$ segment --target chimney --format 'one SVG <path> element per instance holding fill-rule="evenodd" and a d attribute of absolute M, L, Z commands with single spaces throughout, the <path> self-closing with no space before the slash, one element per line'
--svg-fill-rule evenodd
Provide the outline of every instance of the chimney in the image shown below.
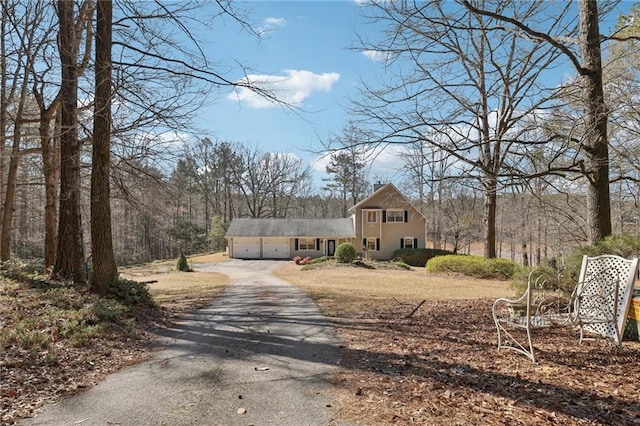
<path fill-rule="evenodd" d="M 378 182 L 374 184 L 373 188 L 374 192 L 378 191 L 381 188 L 387 184 L 385 183 L 383 183 L 379 181 Z"/>

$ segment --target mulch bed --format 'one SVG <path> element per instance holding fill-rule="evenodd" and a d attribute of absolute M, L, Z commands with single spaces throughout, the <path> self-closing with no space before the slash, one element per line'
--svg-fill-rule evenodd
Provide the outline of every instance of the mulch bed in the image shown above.
<path fill-rule="evenodd" d="M 624 341 L 622 349 L 603 339 L 591 340 L 579 345 L 577 332 L 569 328 L 538 330 L 534 336 L 537 363 L 533 363 L 524 356 L 508 350 L 496 351 L 497 335 L 490 311 L 492 300 L 453 301 L 427 302 L 411 318 L 405 318 L 414 308 L 406 305 L 398 305 L 356 315 L 334 318 L 345 344 L 341 367 L 334 378 L 341 401 L 342 415 L 357 424 L 376 425 L 400 424 L 487 425 L 512 425 L 551 424 L 574 425 L 640 425 L 640 342 Z"/>

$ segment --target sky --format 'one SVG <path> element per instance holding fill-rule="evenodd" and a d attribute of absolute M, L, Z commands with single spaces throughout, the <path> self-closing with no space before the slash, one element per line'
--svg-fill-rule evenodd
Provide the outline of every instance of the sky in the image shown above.
<path fill-rule="evenodd" d="M 327 158 L 322 159 L 323 143 L 333 136 L 341 134 L 349 119 L 349 97 L 356 97 L 362 81 L 370 81 L 384 75 L 384 65 L 376 56 L 356 49 L 358 33 L 367 37 L 377 30 L 365 23 L 358 10 L 363 0 L 319 1 L 298 0 L 284 1 L 254 1 L 238 1 L 238 6 L 247 10 L 254 29 L 263 35 L 260 39 L 253 37 L 230 20 L 218 23 L 205 46 L 205 53 L 210 61 L 240 64 L 249 69 L 248 75 L 257 82 L 269 82 L 279 89 L 282 99 L 300 108 L 297 112 L 284 109 L 246 91 L 227 92 L 211 99 L 209 105 L 201 110 L 198 124 L 210 139 L 243 143 L 247 146 L 258 146 L 266 152 L 290 153 L 301 158 L 314 169 L 316 184 L 323 176 Z M 369 181 L 393 181 L 401 164 L 388 150 L 370 167 Z M 238 65 L 231 67 L 225 77 L 235 81 L 244 77 L 244 70 Z M 620 9 L 626 13 L 634 2 L 623 1 Z M 601 32 L 606 33 L 612 25 L 601 25 Z"/>
<path fill-rule="evenodd" d="M 249 8 L 250 18 L 257 24 L 253 27 L 263 35 L 260 40 L 242 31 L 233 23 L 215 29 L 216 42 L 208 45 L 206 53 L 212 61 L 230 59 L 252 69 L 250 76 L 259 81 L 272 81 L 282 90 L 278 93 L 283 99 L 299 108 L 296 112 L 284 109 L 246 91 L 237 91 L 217 98 L 200 113 L 201 125 L 211 132 L 209 138 L 238 142 L 250 146 L 257 145 L 267 152 L 287 152 L 302 158 L 322 174 L 326 161 L 317 161 L 325 141 L 333 135 L 340 135 L 350 119 L 347 110 L 349 96 L 356 96 L 361 79 L 372 79 L 384 69 L 376 58 L 353 49 L 357 40 L 356 28 L 363 30 L 357 1 L 339 1 L 262 1 L 242 2 L 239 6 Z M 234 81 L 244 77 L 239 67 L 226 75 Z"/>

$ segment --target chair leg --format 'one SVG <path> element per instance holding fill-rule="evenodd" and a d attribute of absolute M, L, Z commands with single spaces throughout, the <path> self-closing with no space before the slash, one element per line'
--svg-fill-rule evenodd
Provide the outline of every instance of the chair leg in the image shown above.
<path fill-rule="evenodd" d="M 534 363 L 536 362 L 535 358 L 533 345 L 532 343 L 531 332 L 529 327 L 526 328 L 528 341 L 529 349 L 529 355 L 528 355 L 532 362 Z"/>

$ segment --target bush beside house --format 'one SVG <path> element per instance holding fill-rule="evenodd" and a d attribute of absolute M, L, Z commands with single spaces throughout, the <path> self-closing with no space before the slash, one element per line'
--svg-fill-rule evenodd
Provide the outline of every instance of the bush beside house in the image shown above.
<path fill-rule="evenodd" d="M 355 260 L 357 255 L 355 247 L 350 243 L 342 243 L 338 245 L 335 251 L 334 256 L 338 263 L 350 263 Z"/>
<path fill-rule="evenodd" d="M 437 256 L 453 254 L 451 251 L 438 249 L 420 248 L 413 249 L 399 249 L 394 251 L 392 259 L 399 260 L 408 265 L 416 267 L 424 267 L 429 260 Z"/>

